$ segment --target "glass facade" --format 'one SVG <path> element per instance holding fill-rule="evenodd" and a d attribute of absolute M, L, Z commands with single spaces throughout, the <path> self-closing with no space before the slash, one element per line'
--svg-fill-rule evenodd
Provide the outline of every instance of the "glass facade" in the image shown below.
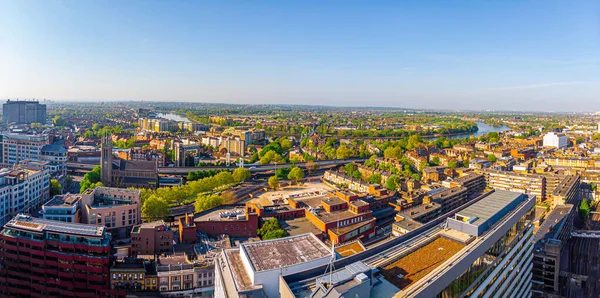
<path fill-rule="evenodd" d="M 474 261 L 469 268 L 465 271 L 447 287 L 436 296 L 440 298 L 469 297 L 486 279 L 509 254 L 521 240 L 531 234 L 529 232 L 534 215 L 534 209 L 531 209 L 516 223 L 497 241 L 481 256 Z M 493 277 L 495 278 L 488 282 L 488 286 L 495 282 L 497 277 Z M 477 296 L 481 296 L 487 292 L 482 290 L 482 295 Z M 528 249 L 522 247 L 516 249 Z M 505 266 L 511 262 L 505 262 Z M 525 244 L 529 244 L 528 240 Z"/>

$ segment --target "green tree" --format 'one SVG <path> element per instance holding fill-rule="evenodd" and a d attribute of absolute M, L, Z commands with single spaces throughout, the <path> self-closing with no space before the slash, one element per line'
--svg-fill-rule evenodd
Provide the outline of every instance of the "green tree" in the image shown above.
<path fill-rule="evenodd" d="M 156 195 L 152 195 L 146 199 L 141 208 L 142 216 L 145 220 L 150 221 L 159 220 L 167 218 L 170 214 L 168 202 L 163 198 Z"/>
<path fill-rule="evenodd" d="M 487 158 L 490 162 L 495 162 L 497 161 L 497 157 L 493 154 L 489 154 Z"/>
<path fill-rule="evenodd" d="M 349 148 L 345 145 L 340 145 L 336 151 L 337 160 L 338 159 L 347 159 L 353 156 L 354 154 L 353 150 Z"/>
<path fill-rule="evenodd" d="M 55 179 L 51 179 L 50 182 L 50 196 L 52 197 L 56 195 L 58 195 L 62 193 L 62 187 L 60 183 Z"/>
<path fill-rule="evenodd" d="M 361 174 L 358 170 L 355 170 L 352 175 L 354 178 L 358 179 L 362 179 L 362 175 Z"/>
<path fill-rule="evenodd" d="M 296 167 L 292 168 L 288 175 L 288 179 L 292 180 L 296 182 L 304 178 L 305 175 L 303 170 L 299 167 Z"/>
<path fill-rule="evenodd" d="M 268 180 L 268 185 L 273 189 L 277 189 L 279 186 L 279 180 L 277 176 L 271 176 Z"/>
<path fill-rule="evenodd" d="M 195 210 L 196 212 L 200 212 L 206 210 L 219 206 L 223 204 L 223 198 L 220 196 L 215 194 L 207 195 L 203 194 L 199 194 L 197 197 L 195 204 Z"/>
<path fill-rule="evenodd" d="M 277 219 L 278 218 L 271 218 L 262 225 L 257 231 L 257 235 L 263 240 L 275 239 L 288 236 L 288 234 L 286 231 L 282 229 Z"/>
<path fill-rule="evenodd" d="M 369 183 L 374 184 L 379 184 L 381 181 L 381 175 L 378 173 L 374 173 L 376 174 L 371 175 L 368 180 L 369 180 Z"/>
<path fill-rule="evenodd" d="M 352 175 L 357 168 L 357 166 L 353 163 L 349 163 L 344 166 L 344 170 L 345 169 L 347 175 Z"/>
<path fill-rule="evenodd" d="M 452 159 L 453 160 L 448 161 L 448 167 L 452 169 L 457 168 L 458 166 L 458 164 L 456 160 Z"/>
<path fill-rule="evenodd" d="M 396 190 L 398 186 L 397 183 L 398 177 L 395 175 L 391 175 L 386 181 L 385 188 L 391 191 L 392 191 Z"/>
<path fill-rule="evenodd" d="M 234 170 L 232 175 L 234 180 L 237 182 L 241 182 L 245 181 L 249 179 L 251 175 L 250 171 L 246 168 L 238 168 Z"/>
<path fill-rule="evenodd" d="M 99 166 L 95 166 L 92 170 L 92 171 L 85 174 L 81 182 L 80 183 L 80 193 L 83 193 L 86 189 L 95 187 L 95 184 L 99 182 L 101 177 L 101 167 Z"/>
<path fill-rule="evenodd" d="M 291 170 L 291 167 L 283 167 L 276 170 L 276 174 L 277 178 L 281 180 L 286 179 L 288 175 Z"/>
<path fill-rule="evenodd" d="M 579 214 L 582 221 L 586 221 L 590 212 L 590 208 L 587 199 L 583 198 L 581 202 L 579 208 Z"/>
<path fill-rule="evenodd" d="M 285 138 L 281 138 L 279 139 L 279 143 L 281 147 L 281 148 L 284 152 L 290 150 L 292 146 L 292 142 L 286 137 Z"/>

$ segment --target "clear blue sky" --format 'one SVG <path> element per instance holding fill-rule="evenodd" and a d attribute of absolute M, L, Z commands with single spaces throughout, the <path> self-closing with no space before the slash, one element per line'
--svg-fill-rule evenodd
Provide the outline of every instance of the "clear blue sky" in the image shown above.
<path fill-rule="evenodd" d="M 600 110 L 600 1 L 451 1 L 160 1 L 17 1 L 0 1 L 0 98 L 45 98 L 59 100 L 138 100 L 243 103 L 281 103 L 359 106 L 390 106 L 416 108 L 575 111 Z"/>

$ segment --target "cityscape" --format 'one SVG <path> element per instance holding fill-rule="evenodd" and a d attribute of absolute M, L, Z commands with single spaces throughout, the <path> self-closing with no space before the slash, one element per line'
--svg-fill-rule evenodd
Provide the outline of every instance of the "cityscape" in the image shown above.
<path fill-rule="evenodd" d="M 600 46 L 600 3 L 591 1 L 456 2 L 264 1 L 7 1 L 0 1 L 0 105 L 0 297 L 397 298 L 520 297 L 529 298 L 598 298 L 600 294 L 600 116 L 598 110 Z"/>

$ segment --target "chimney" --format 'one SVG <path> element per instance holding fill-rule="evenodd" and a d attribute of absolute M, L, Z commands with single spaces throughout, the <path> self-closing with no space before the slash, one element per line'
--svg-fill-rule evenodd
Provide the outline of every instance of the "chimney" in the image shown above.
<path fill-rule="evenodd" d="M 191 222 L 189 213 L 186 213 L 185 216 L 186 225 L 189 225 L 187 226 L 191 225 Z"/>

